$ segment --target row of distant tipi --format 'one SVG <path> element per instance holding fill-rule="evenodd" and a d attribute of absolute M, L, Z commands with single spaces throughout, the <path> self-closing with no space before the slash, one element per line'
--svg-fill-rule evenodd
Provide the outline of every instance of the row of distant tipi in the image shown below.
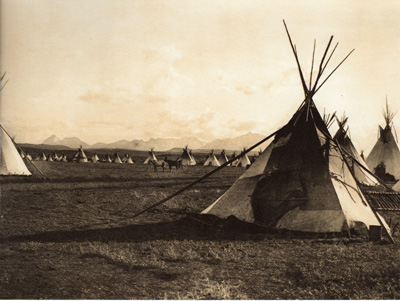
<path fill-rule="evenodd" d="M 85 163 L 89 162 L 96 163 L 100 162 L 113 163 L 123 163 L 132 164 L 134 163 L 131 156 L 129 154 L 125 154 L 122 158 L 116 152 L 112 159 L 108 153 L 101 160 L 95 152 L 89 159 L 81 146 L 78 150 L 76 154 L 69 160 L 66 155 L 59 155 L 56 153 L 50 154 L 47 156 L 42 152 L 37 155 L 32 161 L 40 161 L 63 162 L 70 162 Z M 28 160 L 32 160 L 32 157 L 28 154 L 21 153 L 21 155 L 24 159 L 25 155 Z"/>
<path fill-rule="evenodd" d="M 339 129 L 334 136 L 343 146 L 347 152 L 363 165 L 363 168 L 353 162 L 349 162 L 353 167 L 359 182 L 368 184 L 378 181 L 370 174 L 370 170 L 384 181 L 399 181 L 393 188 L 400 190 L 400 152 L 393 131 L 393 119 L 395 114 L 390 109 L 386 101 L 386 110 L 384 111 L 385 127 L 379 126 L 379 135 L 378 140 L 366 160 L 355 148 L 348 134 L 347 117 L 343 116 L 341 120 L 338 120 Z M 2 147 L 1 166 L 0 174 L 30 175 L 31 174 L 21 159 L 26 157 L 29 161 L 43 161 L 76 162 L 82 163 L 91 162 L 95 163 L 101 162 L 134 164 L 134 161 L 130 155 L 126 154 L 121 157 L 116 153 L 111 157 L 107 154 L 101 160 L 95 152 L 89 159 L 81 146 L 71 160 L 65 155 L 59 155 L 55 153 L 46 156 L 43 152 L 39 154 L 34 158 L 22 151 L 18 154 L 15 143 L 1 125 L 1 143 Z M 224 149 L 218 159 L 213 150 L 209 153 L 203 165 L 206 166 L 220 166 L 229 160 Z M 198 165 L 192 153 L 186 145 L 180 158 L 182 165 Z M 246 153 L 245 154 L 228 165 L 235 166 L 248 167 L 252 163 Z M 149 164 L 152 162 L 157 162 L 157 158 L 152 148 L 143 164 Z M 236 157 L 236 153 L 233 153 L 232 158 Z"/>
<path fill-rule="evenodd" d="M 219 159 L 217 159 L 217 157 L 214 153 L 214 151 L 211 151 L 208 155 L 205 162 L 202 164 L 205 166 L 220 166 L 225 163 L 229 161 L 229 160 L 224 149 L 221 153 Z M 252 162 L 251 161 L 248 156 L 245 149 L 244 149 L 242 155 L 238 158 L 236 159 L 231 163 L 227 165 L 229 166 L 246 167 L 250 166 Z M 233 152 L 232 159 L 237 157 L 235 152 L 234 154 Z"/>

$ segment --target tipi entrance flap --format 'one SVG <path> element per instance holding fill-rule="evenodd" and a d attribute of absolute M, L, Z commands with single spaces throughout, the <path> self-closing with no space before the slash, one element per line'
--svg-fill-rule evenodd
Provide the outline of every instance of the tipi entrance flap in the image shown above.
<path fill-rule="evenodd" d="M 305 121 L 306 117 L 306 111 L 302 110 L 297 118 L 298 122 L 296 126 L 292 128 L 292 134 L 289 141 L 280 147 L 274 148 L 268 162 L 264 177 L 260 179 L 252 196 L 252 201 L 255 218 L 258 223 L 271 227 L 276 226 L 279 220 L 289 212 L 295 208 L 300 208 L 298 212 L 302 212 L 302 216 L 307 216 L 307 211 L 340 211 L 340 207 L 330 178 L 329 173 L 321 148 L 321 142 L 318 138 L 316 129 L 314 125 L 311 121 Z M 284 225 L 293 230 L 318 232 L 318 229 L 310 229 L 296 228 L 296 226 L 287 224 L 288 220 Z M 326 229 L 330 229 L 331 225 L 328 223 Z M 337 232 L 341 231 L 342 225 L 337 229 Z M 273 142 L 279 143 L 279 139 Z"/>
<path fill-rule="evenodd" d="M 251 198 L 253 210 L 256 222 L 269 227 L 274 227 L 279 220 L 283 216 L 289 211 L 306 203 L 307 199 L 300 180 L 299 174 L 296 172 L 277 172 L 272 175 L 267 175 L 263 177 L 258 181 Z"/>

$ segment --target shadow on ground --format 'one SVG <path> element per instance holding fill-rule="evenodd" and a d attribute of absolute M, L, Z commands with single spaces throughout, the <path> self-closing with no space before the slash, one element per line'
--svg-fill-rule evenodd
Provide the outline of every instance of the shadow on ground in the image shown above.
<path fill-rule="evenodd" d="M 97 229 L 79 229 L 63 231 L 53 231 L 45 232 L 29 235 L 24 235 L 5 237 L 0 237 L 0 243 L 9 242 L 26 242 L 30 241 L 59 243 L 66 242 L 98 241 L 103 242 L 115 241 L 118 242 L 139 242 L 159 240 L 248 240 L 265 233 L 265 229 L 254 225 L 230 219 L 226 220 L 222 220 L 209 216 L 204 216 L 195 214 L 191 214 L 174 221 L 130 225 Z"/>
<path fill-rule="evenodd" d="M 301 238 L 306 239 L 331 238 L 338 237 L 334 234 L 298 233 L 283 231 L 274 231 L 253 224 L 242 222 L 232 217 L 225 220 L 219 219 L 213 216 L 208 216 L 196 214 L 189 214 L 186 216 L 174 221 L 131 225 L 96 229 L 79 229 L 63 231 L 53 231 L 45 232 L 29 235 L 24 235 L 5 237 L 0 237 L 0 243 L 11 242 L 31 242 L 29 241 L 60 243 L 67 242 L 78 242 L 91 241 L 108 242 L 112 241 L 117 242 L 138 242 L 162 240 L 172 241 L 173 240 L 189 240 L 200 241 L 204 240 L 211 241 L 216 240 L 220 241 L 222 240 L 233 241 L 231 240 L 253 241 L 278 238 L 283 239 Z"/>

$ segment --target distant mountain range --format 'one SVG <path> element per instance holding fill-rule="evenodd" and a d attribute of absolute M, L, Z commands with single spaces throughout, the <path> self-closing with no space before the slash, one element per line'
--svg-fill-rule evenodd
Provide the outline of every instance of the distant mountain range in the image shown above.
<path fill-rule="evenodd" d="M 54 135 L 51 136 L 43 141 L 42 144 L 56 146 L 62 146 L 72 148 L 77 148 L 80 146 L 90 149 L 116 149 L 139 150 L 148 150 L 153 148 L 157 151 L 165 151 L 177 148 L 182 148 L 188 145 L 190 149 L 200 149 L 209 150 L 213 149 L 218 150 L 241 150 L 244 148 L 248 148 L 266 137 L 260 134 L 249 133 L 244 135 L 233 138 L 217 139 L 206 143 L 194 137 L 176 138 L 152 138 L 147 141 L 136 139 L 130 141 L 126 140 L 121 140 L 111 143 L 101 143 L 101 142 L 90 145 L 87 143 L 76 137 L 69 137 L 61 139 Z"/>
<path fill-rule="evenodd" d="M 56 136 L 57 135 L 53 135 L 43 141 L 42 144 L 51 145 L 59 145 L 66 146 L 72 148 L 76 148 L 80 146 L 85 147 L 86 147 L 89 145 L 80 139 L 75 137 L 69 137 L 61 139 Z"/>

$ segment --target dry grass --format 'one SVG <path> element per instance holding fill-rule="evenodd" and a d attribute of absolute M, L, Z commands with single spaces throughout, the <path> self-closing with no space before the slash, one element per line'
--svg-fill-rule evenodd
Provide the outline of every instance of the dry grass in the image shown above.
<path fill-rule="evenodd" d="M 131 218 L 134 213 L 166 196 L 207 172 L 209 168 L 196 167 L 170 173 L 154 173 L 151 167 L 142 165 L 131 166 L 106 164 L 87 165 L 40 162 L 47 171 L 48 179 L 7 179 L 1 184 L 0 263 L 0 298 L 7 299 L 303 299 L 400 299 L 400 245 L 370 243 L 361 238 L 342 238 L 299 237 L 289 233 L 270 233 L 246 224 L 195 215 L 210 204 L 226 190 L 244 170 L 230 168 L 157 208 L 135 219 Z M 390 214 L 393 220 L 398 221 L 397 214 Z"/>

